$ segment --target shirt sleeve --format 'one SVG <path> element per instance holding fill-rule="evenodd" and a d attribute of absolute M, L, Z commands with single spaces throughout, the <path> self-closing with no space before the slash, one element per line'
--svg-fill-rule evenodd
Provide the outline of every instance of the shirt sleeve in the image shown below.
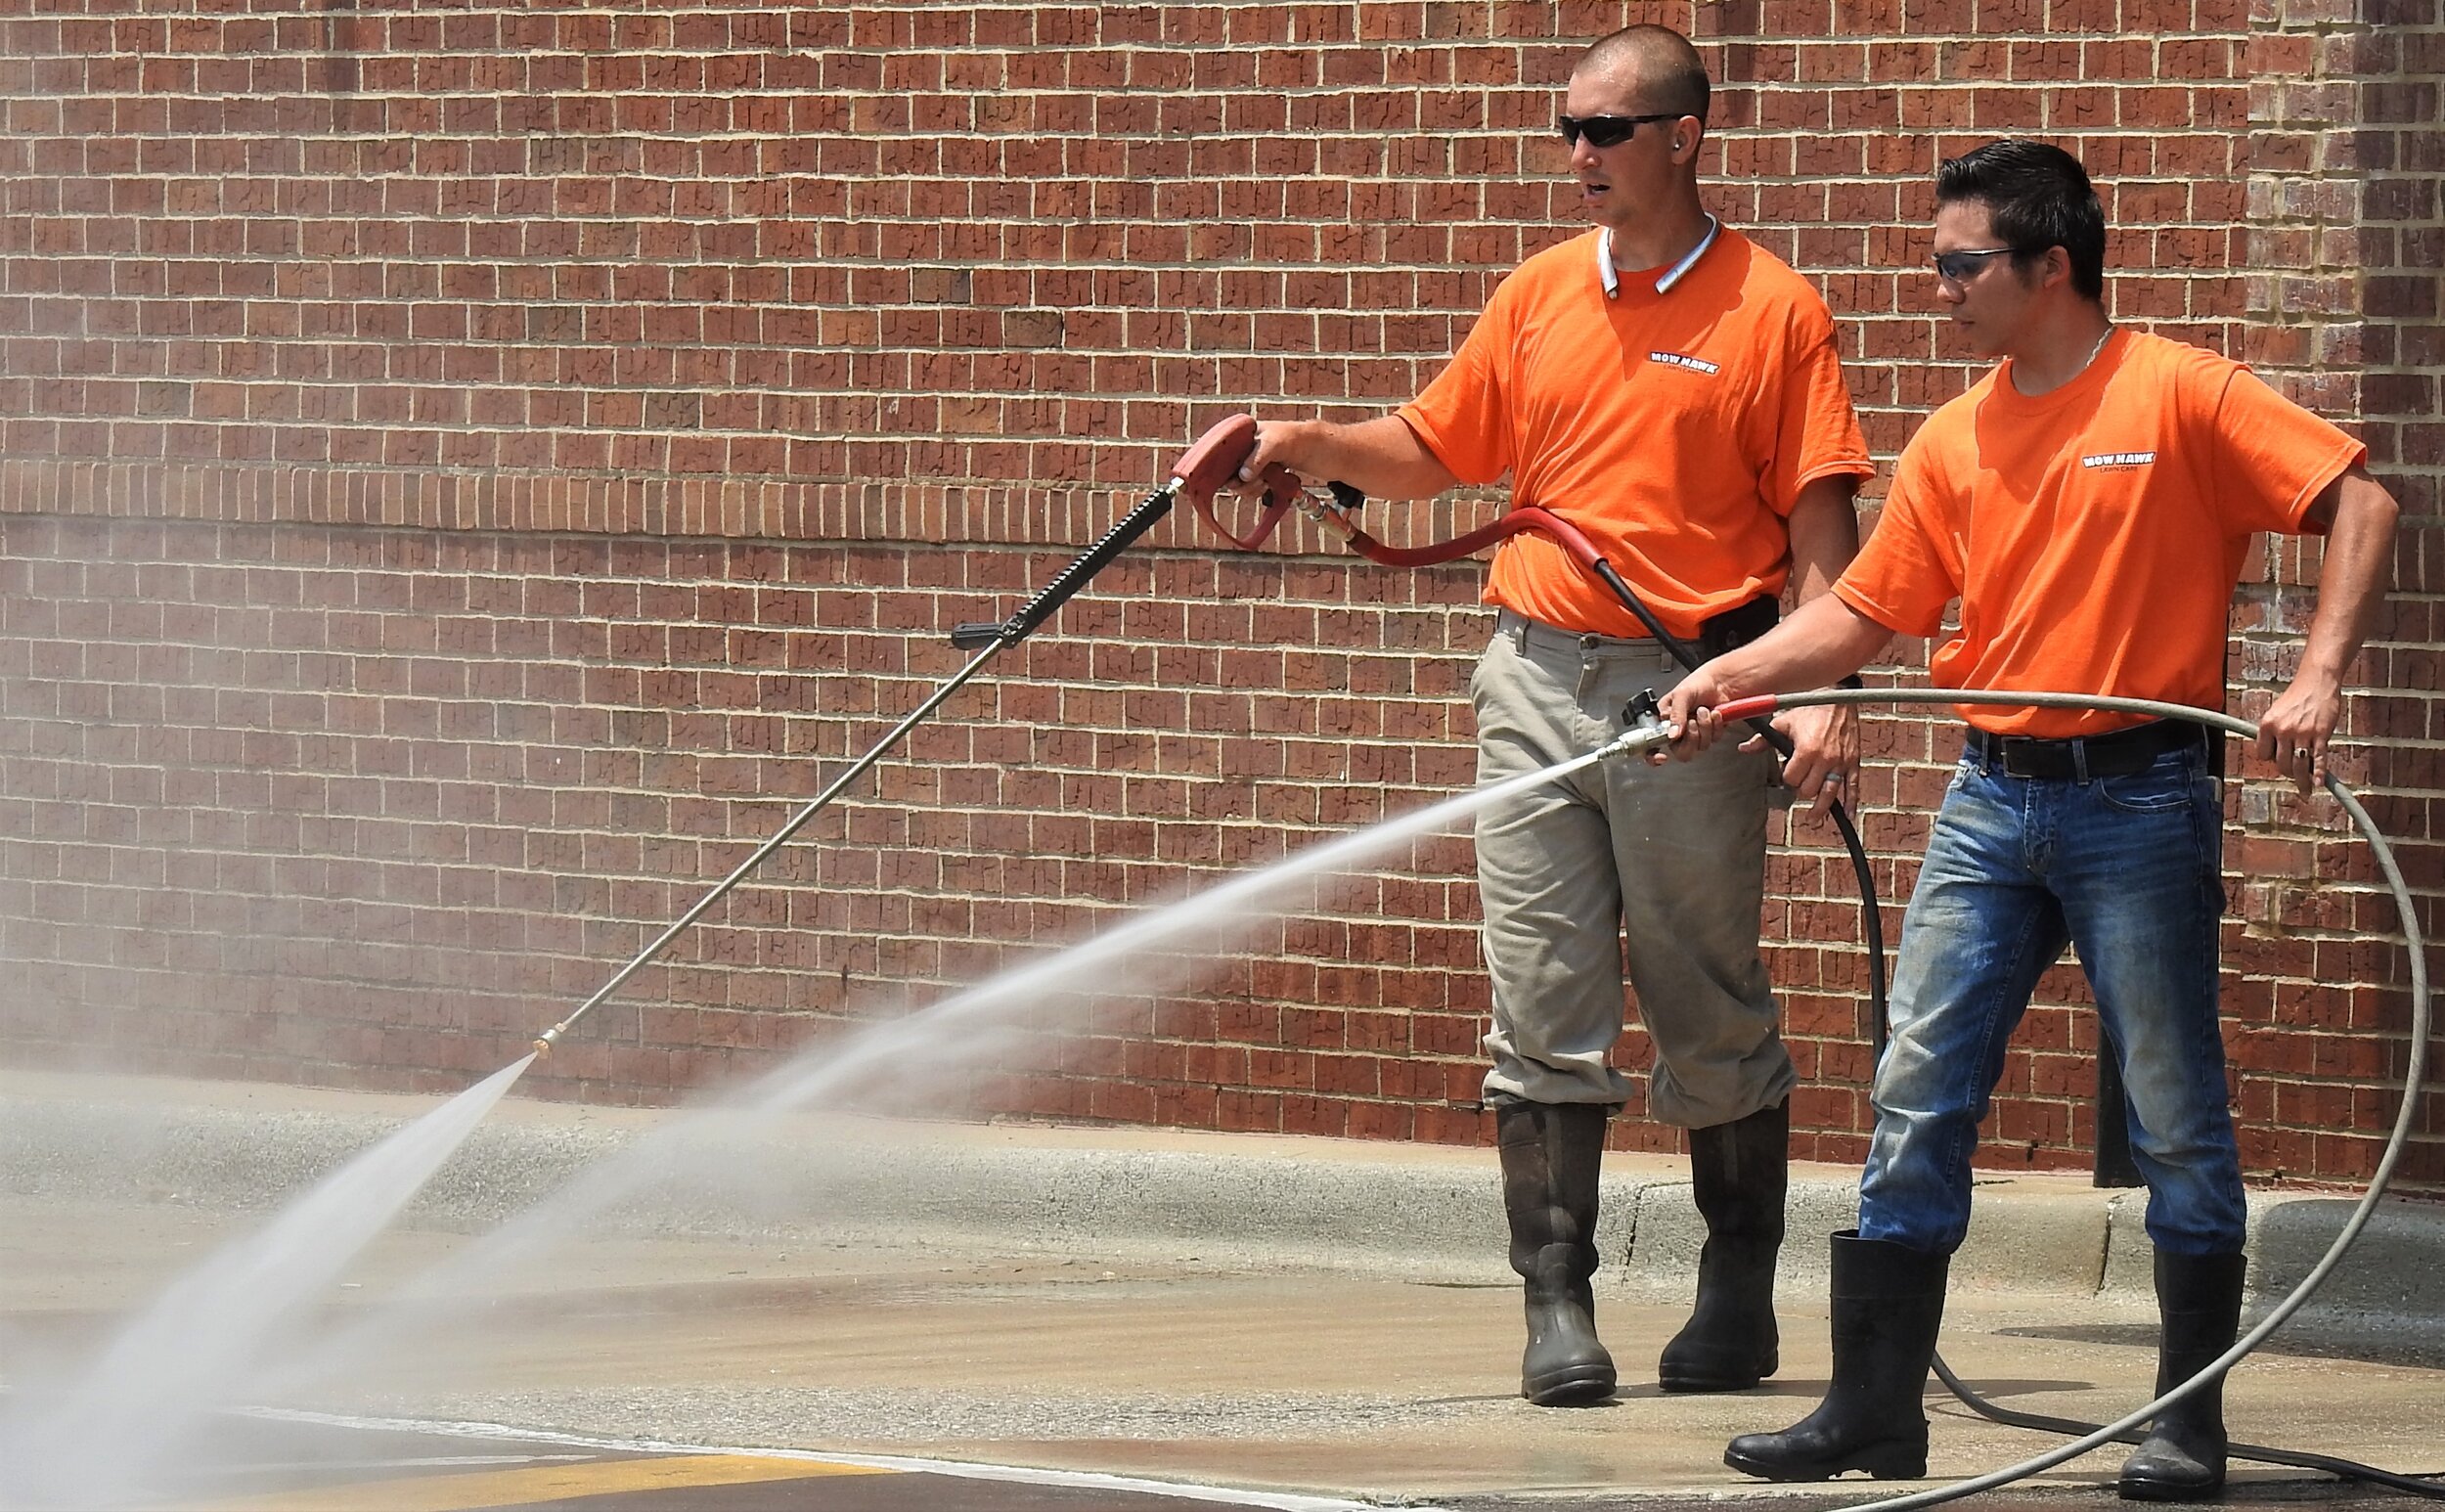
<path fill-rule="evenodd" d="M 2323 491 L 2348 468 L 2365 461 L 2366 447 L 2331 422 L 2285 398 L 2247 369 L 2236 366 L 2227 370 L 2211 406 L 2215 491 L 2219 509 L 2236 531 L 2303 532 L 2303 515 Z"/>
<path fill-rule="evenodd" d="M 1512 342 L 1504 289 L 1499 287 L 1456 354 L 1416 399 L 1395 411 L 1421 442 L 1461 484 L 1486 484 L 1498 480 L 1514 465 L 1515 451 L 1504 380 L 1509 371 Z"/>
<path fill-rule="evenodd" d="M 1874 529 L 1831 592 L 1860 614 L 1899 634 L 1928 637 L 1940 629 L 1945 609 L 1961 591 L 1962 565 L 1956 542 L 1941 528 L 1943 486 L 1926 449 L 1914 444 L 1905 448 Z"/>
<path fill-rule="evenodd" d="M 1761 479 L 1760 496 L 1778 515 L 1788 516 L 1806 484 L 1829 475 L 1872 476 L 1874 469 L 1841 369 L 1830 315 L 1804 306 L 1795 314 L 1792 356 L 1783 377 L 1770 458 Z"/>

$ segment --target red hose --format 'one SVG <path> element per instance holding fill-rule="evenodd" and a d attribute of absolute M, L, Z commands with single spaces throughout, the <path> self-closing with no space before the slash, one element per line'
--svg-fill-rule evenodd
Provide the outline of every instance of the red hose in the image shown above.
<path fill-rule="evenodd" d="M 1302 481 L 1278 465 L 1267 467 L 1264 480 L 1268 490 L 1255 526 L 1243 536 L 1226 526 L 1212 508 L 1213 494 L 1236 479 L 1239 466 L 1256 446 L 1259 426 L 1251 415 L 1233 415 L 1210 427 L 1173 466 L 1173 483 L 1211 529 L 1242 550 L 1260 550 L 1304 492 Z M 1380 565 L 1419 567 L 1459 559 L 1511 535 L 1531 530 L 1556 543 L 1585 570 L 1603 575 L 1604 559 L 1592 542 L 1575 526 L 1539 507 L 1524 507 L 1452 540 L 1416 548 L 1390 548 L 1358 530 L 1342 513 L 1336 516 L 1352 550 Z"/>
<path fill-rule="evenodd" d="M 1760 718 L 1773 714 L 1780 706 L 1780 696 L 1775 694 L 1761 694 L 1735 699 L 1716 706 L 1712 711 L 1717 718 L 1727 724 L 1734 722 Z"/>
<path fill-rule="evenodd" d="M 1575 558 L 1584 571 L 1597 572 L 1604 559 L 1588 537 L 1567 521 L 1536 506 L 1521 507 L 1489 523 L 1451 540 L 1418 548 L 1391 548 L 1353 528 L 1348 542 L 1352 550 L 1368 559 L 1386 565 L 1408 567 L 1432 565 L 1464 557 L 1492 543 L 1523 532 L 1533 532 L 1546 537 Z"/>

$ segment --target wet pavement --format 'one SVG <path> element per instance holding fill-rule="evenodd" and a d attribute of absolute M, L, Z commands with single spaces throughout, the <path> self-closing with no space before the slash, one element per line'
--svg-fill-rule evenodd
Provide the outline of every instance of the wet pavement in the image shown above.
<path fill-rule="evenodd" d="M 431 1426 L 284 1417 L 233 1417 L 214 1423 L 209 1444 L 181 1466 L 185 1493 L 155 1503 L 165 1512 L 501 1512 L 547 1506 L 561 1512 L 1178 1512 L 1269 1506 L 1283 1512 L 1341 1512 L 1369 1505 L 1333 1498 L 1276 1495 L 1090 1476 L 873 1458 L 837 1458 L 665 1445 L 616 1445 L 569 1436 L 542 1437 L 470 1425 Z M 1439 1500 L 1443 1512 L 1514 1512 L 1564 1507 L 1579 1512 L 1721 1512 L 1725 1494 L 1598 1494 L 1566 1496 L 1472 1495 Z M 2418 1498 L 2347 1488 L 2331 1480 L 2258 1480 L 2236 1485 L 2225 1505 L 2332 1508 L 2343 1512 L 2417 1505 Z M 2005 1509 L 2057 1509 L 2111 1500 L 2103 1493 L 2059 1488 L 1983 1493 L 1964 1505 Z M 1837 1493 L 1818 1488 L 1773 1496 L 1774 1512 L 1808 1512 L 1852 1505 L 1884 1492 L 1863 1486 Z"/>
<path fill-rule="evenodd" d="M 1625 1368 L 1620 1399 L 1590 1409 L 1537 1410 L 1513 1395 L 1520 1324 L 1511 1287 L 1211 1266 L 1186 1253 L 1161 1265 L 1083 1256 L 693 1239 L 574 1238 L 482 1292 L 416 1310 L 385 1299 L 467 1237 L 408 1227 L 378 1242 L 317 1323 L 327 1339 L 389 1317 L 336 1357 L 302 1345 L 271 1396 L 283 1418 L 219 1419 L 157 1484 L 159 1505 L 236 1509 L 470 1508 L 484 1506 L 865 1509 L 936 1507 L 1156 1508 L 1182 1504 L 1670 1507 L 1748 1499 L 1793 1508 L 1854 1502 L 1909 1487 L 1770 1488 L 1731 1475 L 1716 1459 L 1728 1434 L 1788 1425 L 1820 1396 L 1826 1372 L 1823 1311 L 1802 1301 L 1784 1308 L 1785 1370 L 1758 1391 L 1712 1398 L 1661 1395 L 1650 1364 L 1682 1310 L 1609 1294 L 1601 1304 L 1605 1333 Z M 10 1361 L 74 1358 L 104 1337 L 114 1314 L 246 1221 L 181 1206 L 16 1197 L 0 1200 L 0 1330 Z M 2013 1407 L 2096 1420 L 2143 1401 L 2154 1361 L 2148 1318 L 2057 1298 L 1971 1291 L 1948 1313 L 1945 1357 L 1979 1391 Z M 2236 1436 L 2423 1473 L 2444 1469 L 2445 1370 L 2285 1352 L 2280 1344 L 2237 1373 L 2230 1392 Z M 1962 1478 L 2032 1455 L 2051 1442 L 1933 1398 L 1934 1477 Z M 2108 1504 L 2118 1452 L 2108 1449 L 1975 1505 Z M 2389 1502 L 2288 1471 L 2237 1469 L 2235 1500 L 2374 1506 Z M 1045 1484 L 956 1479 L 907 1460 L 1050 1472 Z M 1069 1482 L 1109 1476 L 1179 1489 Z"/>
<path fill-rule="evenodd" d="M 179 1490 L 154 1504 L 168 1512 L 499 1512 L 546 1505 L 563 1512 L 924 1512 L 928 1509 L 988 1508 L 1024 1512 L 1182 1512 L 1249 1504 L 1095 1477 L 1053 1478 L 1022 1472 L 980 1477 L 969 1467 L 669 1445 L 622 1445 L 565 1436 L 541 1437 L 469 1425 L 422 1425 L 279 1415 L 218 1418 L 201 1445 L 178 1467 Z"/>
<path fill-rule="evenodd" d="M 1731 1434 L 1788 1426 L 1821 1397 L 1828 1368 L 1818 1213 L 1797 1216 L 1781 1300 L 1783 1370 L 1758 1390 L 1714 1398 L 1662 1395 L 1652 1362 L 1685 1314 L 1670 1258 L 1637 1259 L 1668 1238 L 1668 1163 L 1618 1161 L 1638 1233 L 1599 1277 L 1600 1322 L 1623 1373 L 1618 1400 L 1587 1409 L 1534 1409 L 1516 1396 L 1520 1300 L 1503 1267 L 1490 1152 L 1267 1148 L 1258 1178 L 1166 1208 L 1149 1186 L 1196 1173 L 1147 1156 L 1145 1136 L 1104 1131 L 1102 1164 L 1069 1148 L 1039 1189 L 1004 1165 L 902 1235 L 810 1200 L 759 1219 L 656 1205 L 502 1249 L 476 1237 L 531 1199 L 501 1197 L 508 1167 L 486 1167 L 376 1241 L 304 1329 L 240 1391 L 251 1415 L 213 1417 L 149 1479 L 156 1507 L 359 1510 L 499 1507 L 1128 1509 L 1205 1506 L 1676 1509 L 1851 1505 L 2021 1462 L 2060 1440 L 1984 1421 L 1936 1391 L 1930 1482 L 1785 1489 L 1745 1480 L 1719 1463 Z M 0 1129 L 0 1384 L 21 1401 L 60 1381 L 127 1314 L 228 1239 L 260 1230 L 281 1184 L 328 1161 L 294 1155 L 322 1126 L 261 1088 L 226 1128 L 170 1118 L 151 1154 L 134 1142 L 69 1167 L 40 1132 L 90 1155 L 96 1140 L 62 1102 Z M 2102 1244 L 2097 1194 L 2023 1180 L 1980 1188 L 1983 1251 L 1965 1251 L 1945 1322 L 1944 1356 L 1974 1388 L 2011 1408 L 2100 1421 L 2139 1405 L 2154 1380 L 2154 1309 Z M 2229 1414 L 2236 1437 L 2423 1474 L 2445 1471 L 2445 1363 L 2427 1320 L 2405 1312 L 2399 1327 L 2345 1341 L 2280 1335 L 2232 1379 Z M 1274 1234 L 1348 1221 L 1345 1189 L 1397 1181 L 1387 1157 L 1412 1162 L 1414 1225 L 1377 1216 L 1378 1240 L 1341 1236 L 1301 1253 Z M 2110 1447 L 1966 1505 L 2108 1507 L 2121 1449 Z M 2243 1467 L 2226 1500 L 2237 1505 L 2394 1506 L 2413 1501 L 2288 1469 Z M 2433 1253 L 2403 1242 L 2362 1290 L 2371 1297 L 2428 1294 Z M 555 1131 L 600 1113 L 506 1105 L 500 1122 Z M 417 1302 L 419 1279 L 473 1255 L 483 1263 Z M 1796 1189 L 1837 1189 L 1844 1172 L 1796 1171 Z M 1060 1181 L 1094 1195 L 1056 1223 Z M 949 1154 L 931 1185 L 954 1191 Z"/>

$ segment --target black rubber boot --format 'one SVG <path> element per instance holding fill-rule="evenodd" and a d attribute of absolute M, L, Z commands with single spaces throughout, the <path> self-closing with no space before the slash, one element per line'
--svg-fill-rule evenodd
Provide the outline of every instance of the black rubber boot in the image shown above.
<path fill-rule="evenodd" d="M 1614 1363 L 1595 1333 L 1590 1279 L 1598 1264 L 1595 1240 L 1600 1164 L 1610 1108 L 1605 1105 L 1497 1104 L 1497 1137 L 1511 1238 L 1510 1264 L 1524 1279 L 1528 1340 L 1522 1367 L 1522 1396 L 1537 1405 L 1578 1405 L 1609 1399 L 1617 1385 Z"/>
<path fill-rule="evenodd" d="M 1690 1320 L 1664 1349 L 1658 1369 L 1662 1390 L 1677 1393 L 1729 1392 L 1752 1388 L 1778 1369 L 1778 1333 L 1772 1306 L 1776 1259 L 1785 1232 L 1784 1212 L 1788 1174 L 1788 1105 L 1778 1104 L 1733 1122 L 1690 1131 L 1694 1200 L 1709 1231 L 1700 1259 L 1696 1302 Z"/>
<path fill-rule="evenodd" d="M 2238 1334 L 2247 1259 L 2241 1253 L 2195 1257 L 2156 1252 L 2154 1276 L 2161 1319 L 2157 1396 L 2189 1380 L 2230 1348 Z M 2225 1483 L 2228 1439 L 2223 1420 L 2223 1376 L 2219 1376 L 2160 1414 L 2151 1425 L 2151 1432 L 2121 1468 L 2117 1488 L 2123 1500 L 2186 1501 L 2215 1498 Z"/>
<path fill-rule="evenodd" d="M 1942 1315 L 1948 1258 L 1845 1232 L 1833 1235 L 1831 1286 L 1833 1375 L 1828 1395 L 1812 1414 L 1783 1433 L 1743 1435 L 1730 1442 L 1724 1457 L 1727 1466 L 1750 1475 L 1780 1482 L 1822 1481 L 1855 1469 L 1882 1480 L 1925 1476 L 1929 1426 L 1921 1403 Z"/>

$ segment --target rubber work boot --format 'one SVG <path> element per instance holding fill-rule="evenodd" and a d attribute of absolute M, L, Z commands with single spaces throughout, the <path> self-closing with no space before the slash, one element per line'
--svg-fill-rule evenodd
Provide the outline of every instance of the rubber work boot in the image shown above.
<path fill-rule="evenodd" d="M 1730 1123 L 1690 1131 L 1694 1199 L 1709 1232 L 1699 1262 L 1696 1304 L 1689 1321 L 1664 1349 L 1658 1368 L 1662 1390 L 1678 1393 L 1731 1392 L 1752 1388 L 1778 1369 L 1778 1333 L 1772 1306 L 1776 1261 L 1785 1230 L 1784 1212 L 1788 1174 L 1788 1104 L 1783 1102 Z"/>
<path fill-rule="evenodd" d="M 2181 1256 L 2158 1250 L 2155 1257 L 2155 1283 L 2162 1322 L 2156 1395 L 2159 1396 L 2192 1378 L 2230 1348 L 2237 1336 L 2246 1268 L 2246 1255 Z M 2149 1435 L 2124 1464 L 2118 1479 L 2119 1495 L 2125 1500 L 2179 1501 L 2216 1497 L 2225 1483 L 2228 1440 L 2222 1413 L 2224 1377 L 2220 1375 L 2156 1417 Z"/>
<path fill-rule="evenodd" d="M 1522 1395 L 1533 1403 L 1549 1406 L 1587 1404 L 1610 1398 L 1617 1384 L 1614 1363 L 1595 1333 L 1590 1278 L 1597 1266 L 1595 1235 L 1601 1157 L 1610 1108 L 1603 1105 L 1498 1104 L 1497 1138 L 1511 1239 L 1510 1265 L 1524 1278 L 1528 1339 L 1522 1366 Z"/>
<path fill-rule="evenodd" d="M 1777 1482 L 1822 1481 L 1855 1469 L 1884 1480 L 1925 1476 L 1929 1434 L 1922 1400 L 1940 1323 L 1949 1256 L 1929 1254 L 1889 1241 L 1860 1239 L 1854 1231 L 1833 1235 L 1831 1288 L 1833 1374 L 1828 1395 L 1812 1414 L 1782 1433 L 1743 1435 L 1730 1441 L 1723 1461 L 1736 1471 Z"/>

